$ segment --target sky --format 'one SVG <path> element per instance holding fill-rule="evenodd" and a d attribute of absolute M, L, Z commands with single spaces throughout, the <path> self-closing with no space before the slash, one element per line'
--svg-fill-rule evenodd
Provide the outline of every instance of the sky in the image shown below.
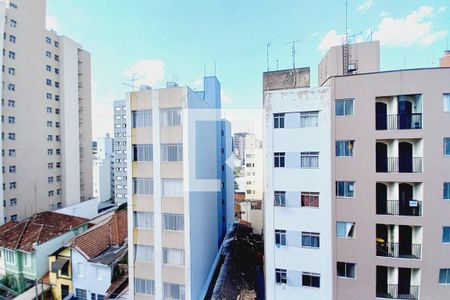
<path fill-rule="evenodd" d="M 231 109 L 227 116 L 248 115 L 262 106 L 262 72 L 267 70 L 267 43 L 272 41 L 269 48 L 269 69 L 292 68 L 292 41 L 296 41 L 296 67 L 311 66 L 311 86 L 317 86 L 317 65 L 330 46 L 341 44 L 345 33 L 345 0 L 286 0 L 282 1 L 252 0 L 126 0 L 47 0 L 47 28 L 52 29 L 75 40 L 91 53 L 93 82 L 93 139 L 113 130 L 112 102 L 117 99 L 124 99 L 131 83 L 131 74 L 137 72 L 137 85 L 144 83 L 156 88 L 165 86 L 166 81 L 174 81 L 201 91 L 203 75 L 216 75 L 221 83 L 223 108 Z M 380 40 L 381 46 L 381 70 L 437 66 L 450 37 L 450 0 L 348 0 L 348 32 L 360 41 Z M 244 122 L 243 128 L 255 127 Z"/>

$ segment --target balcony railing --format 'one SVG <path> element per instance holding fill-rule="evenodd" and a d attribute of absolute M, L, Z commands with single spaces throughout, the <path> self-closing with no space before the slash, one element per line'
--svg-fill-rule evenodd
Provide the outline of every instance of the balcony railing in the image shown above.
<path fill-rule="evenodd" d="M 376 116 L 376 130 L 384 130 L 407 129 L 422 129 L 422 113 L 413 113 L 411 114 L 396 114 L 386 115 L 382 114 Z"/>
<path fill-rule="evenodd" d="M 378 298 L 399 299 L 418 299 L 419 293 L 419 286 L 414 286 L 412 285 L 408 287 L 404 288 L 398 285 L 394 284 L 388 284 L 387 287 L 387 291 L 378 291 L 377 289 L 376 296 Z"/>
<path fill-rule="evenodd" d="M 397 157 L 387 157 L 383 162 L 377 162 L 377 172 L 400 173 L 422 173 L 423 169 L 422 165 L 423 157 L 412 157 L 409 159 L 405 159 Z"/>
<path fill-rule="evenodd" d="M 377 214 L 386 215 L 412 216 L 422 216 L 422 201 L 415 200 L 411 199 L 406 201 L 392 200 L 387 200 L 385 205 L 377 205 Z"/>
<path fill-rule="evenodd" d="M 401 248 L 399 243 L 395 243 L 387 242 L 381 243 L 377 242 L 376 245 L 377 256 L 390 257 L 396 258 L 415 259 L 421 259 L 421 244 L 411 244 Z"/>

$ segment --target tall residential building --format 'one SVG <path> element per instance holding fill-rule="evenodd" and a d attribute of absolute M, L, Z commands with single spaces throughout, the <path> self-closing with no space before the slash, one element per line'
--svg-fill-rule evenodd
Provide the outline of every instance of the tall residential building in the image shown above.
<path fill-rule="evenodd" d="M 93 167 L 93 196 L 97 198 L 99 202 L 107 201 L 113 199 L 114 199 L 114 151 L 113 144 L 114 140 L 107 133 L 105 137 L 98 138 L 97 142 L 97 148 L 95 156 L 94 154 Z"/>
<path fill-rule="evenodd" d="M 319 65 L 319 88 L 309 88 L 309 80 L 299 81 L 300 77 L 309 78 L 309 69 L 286 70 L 264 73 L 265 139 L 265 251 L 266 297 L 270 299 L 289 299 L 293 297 L 309 299 L 355 299 L 356 295 L 360 299 L 445 299 L 450 293 L 450 220 L 450 176 L 450 68 L 430 68 L 407 70 L 379 71 L 379 42 L 372 42 L 332 47 Z"/>
<path fill-rule="evenodd" d="M 113 105 L 114 109 L 114 147 L 113 145 L 114 153 L 114 198 L 116 203 L 120 203 L 127 202 L 127 177 L 127 138 L 126 105 L 126 100 L 116 100 Z"/>
<path fill-rule="evenodd" d="M 3 174 L 2 178 L 3 190 L 2 197 L 3 203 L 0 207 L 0 222 L 28 217 L 35 213 L 73 204 L 92 198 L 91 110 L 91 83 L 90 54 L 82 49 L 81 45 L 66 37 L 45 29 L 46 7 L 46 0 L 26 1 L 13 1 L 0 2 L 0 18 L 5 20 L 0 26 L 3 38 L 0 43 L 3 50 L 2 62 L 3 66 L 2 79 L 3 86 L 1 112 L 3 121 L 2 126 L 2 162 Z"/>
<path fill-rule="evenodd" d="M 243 162 L 245 161 L 245 144 L 246 136 L 249 134 L 246 132 L 238 132 L 240 133 L 235 133 L 233 139 L 233 151 L 236 156 Z"/>
<path fill-rule="evenodd" d="M 218 250 L 225 232 L 234 223 L 233 202 L 233 170 L 232 166 L 230 124 L 221 119 L 220 84 L 214 76 L 204 78 L 204 91 L 194 91 L 187 86 L 169 85 L 165 88 L 128 93 L 127 128 L 128 142 L 127 146 L 129 175 L 128 179 L 129 209 L 129 236 L 130 294 L 136 299 L 201 299 L 206 292 L 205 286 L 212 266 L 218 256 Z"/>

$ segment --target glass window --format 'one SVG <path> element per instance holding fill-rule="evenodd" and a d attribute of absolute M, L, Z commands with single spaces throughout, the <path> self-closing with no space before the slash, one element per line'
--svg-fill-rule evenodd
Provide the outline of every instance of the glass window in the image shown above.
<path fill-rule="evenodd" d="M 170 126 L 178 126 L 182 125 L 182 112 L 181 108 L 172 108 L 168 109 L 162 109 L 161 112 L 161 126 L 165 127 Z"/>
<path fill-rule="evenodd" d="M 134 212 L 134 226 L 138 228 L 142 228 L 153 229 L 154 227 L 154 213 L 152 212 Z"/>
<path fill-rule="evenodd" d="M 310 112 L 300 112 L 300 126 L 301 128 L 310 127 L 318 127 L 318 120 L 319 112 L 317 111 L 312 111 Z"/>
<path fill-rule="evenodd" d="M 184 230 L 184 215 L 182 214 L 164 213 L 163 216 L 163 229 L 165 230 L 169 230 L 180 231 Z"/>
<path fill-rule="evenodd" d="M 153 193 L 153 178 L 133 178 L 133 193 L 139 195 L 152 195 Z"/>
<path fill-rule="evenodd" d="M 135 280 L 135 292 L 139 294 L 143 294 L 154 295 L 155 293 L 155 284 L 154 280 L 150 280 L 138 278 L 137 277 L 133 280 Z"/>
<path fill-rule="evenodd" d="M 151 127 L 152 123 L 152 111 L 150 110 L 140 110 L 138 111 L 132 111 L 132 127 L 134 128 L 147 127 Z M 117 115 L 116 118 L 118 117 Z"/>
<path fill-rule="evenodd" d="M 319 207 L 319 193 L 317 192 L 301 192 L 301 206 L 304 207 Z"/>
<path fill-rule="evenodd" d="M 161 147 L 161 161 L 165 162 L 170 161 L 182 161 L 183 159 L 183 145 L 181 144 L 162 144 Z"/>
<path fill-rule="evenodd" d="M 286 192 L 284 191 L 276 191 L 274 192 L 275 206 L 286 206 Z"/>
<path fill-rule="evenodd" d="M 442 241 L 444 243 L 450 243 L 450 226 L 445 226 L 444 228 L 443 226 Z"/>
<path fill-rule="evenodd" d="M 168 248 L 163 248 L 163 262 L 164 264 L 177 265 L 184 265 L 184 250 L 182 249 Z"/>
<path fill-rule="evenodd" d="M 320 233 L 304 232 L 302 232 L 302 242 L 301 240 L 302 247 L 316 248 L 320 248 Z"/>
<path fill-rule="evenodd" d="M 277 269 L 275 270 L 276 276 L 276 283 L 279 284 L 286 284 L 287 282 L 287 271 L 284 269 Z"/>
<path fill-rule="evenodd" d="M 154 258 L 154 248 L 153 246 L 141 245 L 135 245 L 135 261 L 152 262 L 153 262 Z"/>
<path fill-rule="evenodd" d="M 5 249 L 4 252 L 6 260 L 7 263 L 11 264 L 15 264 L 15 252 L 11 250 L 7 249 Z"/>
<path fill-rule="evenodd" d="M 302 152 L 301 155 L 301 168 L 318 168 L 319 166 L 319 152 Z"/>
<path fill-rule="evenodd" d="M 162 194 L 163 196 L 182 197 L 183 195 L 183 180 L 181 179 L 162 179 Z"/>
<path fill-rule="evenodd" d="M 443 94 L 443 108 L 444 112 L 450 112 L 450 93 L 447 93 Z"/>
<path fill-rule="evenodd" d="M 448 269 L 440 269 L 439 276 L 439 284 L 450 284 L 450 268 L 446 268 Z"/>
<path fill-rule="evenodd" d="M 337 181 L 336 184 L 336 196 L 339 197 L 354 197 L 354 182 L 350 181 Z"/>
<path fill-rule="evenodd" d="M 78 299 L 83 300 L 87 300 L 87 291 L 83 289 L 76 288 L 75 290 L 75 294 L 77 298 Z"/>
<path fill-rule="evenodd" d="M 443 187 L 443 199 L 448 200 L 450 200 L 450 182 L 444 182 Z"/>
<path fill-rule="evenodd" d="M 285 114 L 283 113 L 275 113 L 274 116 L 274 128 L 284 128 L 284 122 Z"/>
<path fill-rule="evenodd" d="M 337 276 L 340 277 L 351 278 L 355 278 L 355 270 L 356 268 L 354 263 L 338 262 L 337 263 Z"/>
<path fill-rule="evenodd" d="M 444 155 L 449 156 L 450 156 L 450 137 L 446 137 L 445 139 L 444 137 L 443 147 L 444 145 Z"/>
<path fill-rule="evenodd" d="M 340 141 L 336 141 L 336 156 L 341 157 L 339 156 L 351 157 L 353 156 L 354 142 L 355 141 L 349 140 L 344 140 Z"/>
<path fill-rule="evenodd" d="M 312 287 L 316 288 L 320 288 L 320 274 L 316 273 L 303 272 L 302 275 L 302 286 Z"/>
<path fill-rule="evenodd" d="M 183 300 L 185 299 L 185 289 L 184 285 L 169 283 L 164 282 L 164 294 L 163 292 L 164 299 Z"/>
<path fill-rule="evenodd" d="M 355 228 L 355 223 L 353 222 L 338 222 L 340 221 L 336 222 L 336 231 L 337 237 L 342 238 L 354 238 L 355 232 L 354 234 Z"/>
<path fill-rule="evenodd" d="M 152 161 L 153 159 L 153 149 L 152 144 L 136 144 L 138 145 L 133 145 L 133 161 Z"/>
<path fill-rule="evenodd" d="M 278 245 L 286 245 L 286 230 L 275 230 L 275 244 Z"/>
<path fill-rule="evenodd" d="M 285 153 L 283 152 L 275 152 L 274 155 L 274 167 L 285 167 Z"/>
<path fill-rule="evenodd" d="M 343 99 L 339 100 L 336 100 L 336 116 L 341 116 L 352 115 L 354 114 L 353 107 L 353 99 Z"/>

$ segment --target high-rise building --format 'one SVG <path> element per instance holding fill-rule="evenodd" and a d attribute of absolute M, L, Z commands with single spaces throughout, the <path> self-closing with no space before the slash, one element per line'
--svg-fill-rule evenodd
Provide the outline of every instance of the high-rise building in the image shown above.
<path fill-rule="evenodd" d="M 236 156 L 243 162 L 245 161 L 245 140 L 248 133 L 246 132 L 237 132 L 239 133 L 235 133 L 233 137 L 233 151 Z"/>
<path fill-rule="evenodd" d="M 201 299 L 206 292 L 205 285 L 212 266 L 217 257 L 219 247 L 226 231 L 234 223 L 233 202 L 233 171 L 231 153 L 231 132 L 229 123 L 221 119 L 220 92 L 220 84 L 215 77 L 204 77 L 204 91 L 194 91 L 186 86 L 181 86 L 171 83 L 167 88 L 142 90 L 128 94 L 127 127 L 128 170 L 129 218 L 129 238 L 130 292 L 135 299 Z"/>
<path fill-rule="evenodd" d="M 264 73 L 265 141 L 265 251 L 266 299 L 290 299 L 294 298 L 317 299 L 445 299 L 450 293 L 450 254 L 448 247 L 450 240 L 450 179 L 448 171 L 450 167 L 450 68 L 432 68 L 396 70 L 383 72 L 379 70 L 379 42 L 370 42 L 332 47 L 319 65 L 319 88 L 309 88 L 309 69 L 299 69 Z"/>
<path fill-rule="evenodd" d="M 126 134 L 127 130 L 126 113 L 126 100 L 116 100 L 113 105 L 114 109 L 114 181 L 114 198 L 116 203 L 122 203 L 127 201 L 127 176 L 127 138 Z"/>
<path fill-rule="evenodd" d="M 0 18 L 5 21 L 1 23 L 0 28 L 3 38 L 0 43 L 3 50 L 2 63 L 3 67 L 2 78 L 3 86 L 1 112 L 3 120 L 2 127 L 2 162 L 3 174 L 2 178 L 3 190 L 0 208 L 0 218 L 1 222 L 13 219 L 22 219 L 38 212 L 74 204 L 92 197 L 91 109 L 91 83 L 90 54 L 82 49 L 81 45 L 66 37 L 45 29 L 46 11 L 46 0 L 26 1 L 14 1 L 0 2 Z"/>
<path fill-rule="evenodd" d="M 105 137 L 101 137 L 97 139 L 97 148 L 95 156 L 94 154 L 93 167 L 93 196 L 97 198 L 99 202 L 107 201 L 113 199 L 114 199 L 114 155 L 113 144 L 114 140 L 107 133 Z"/>

